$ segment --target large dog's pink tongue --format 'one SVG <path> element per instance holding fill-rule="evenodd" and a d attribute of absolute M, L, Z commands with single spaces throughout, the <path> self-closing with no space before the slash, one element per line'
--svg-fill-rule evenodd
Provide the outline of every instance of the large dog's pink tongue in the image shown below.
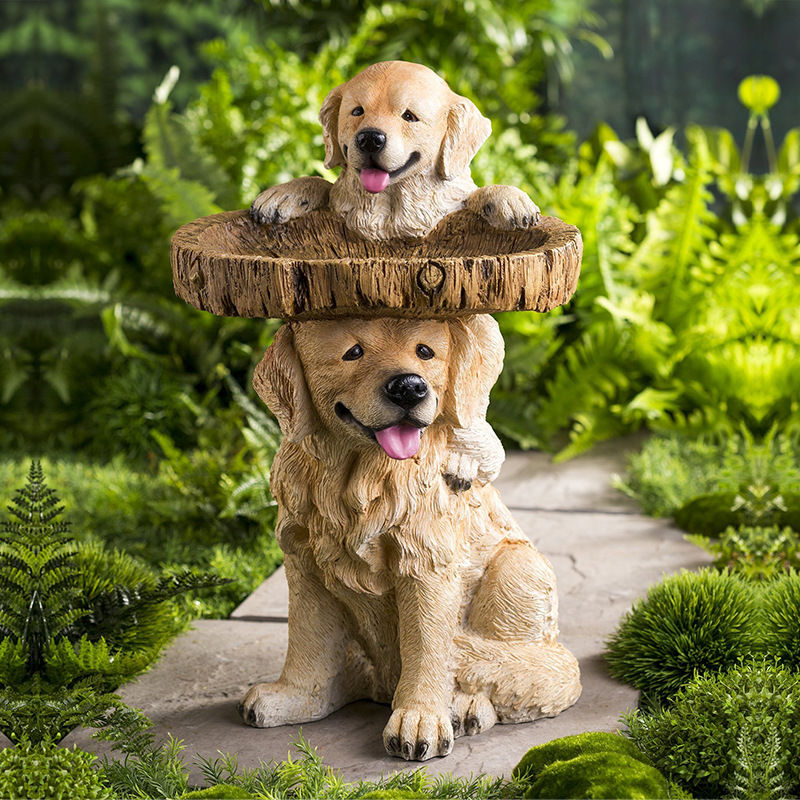
<path fill-rule="evenodd" d="M 390 178 L 389 173 L 383 170 L 377 169 L 363 169 L 360 174 L 361 182 L 366 191 L 373 193 L 379 193 L 385 189 L 389 182 Z"/>
<path fill-rule="evenodd" d="M 419 449 L 421 432 L 419 428 L 400 424 L 375 432 L 376 439 L 388 456 L 394 459 L 401 460 L 413 457 Z"/>

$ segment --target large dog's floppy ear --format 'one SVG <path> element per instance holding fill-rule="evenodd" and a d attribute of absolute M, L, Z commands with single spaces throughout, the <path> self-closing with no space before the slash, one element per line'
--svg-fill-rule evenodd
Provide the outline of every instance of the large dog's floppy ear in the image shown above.
<path fill-rule="evenodd" d="M 292 442 L 298 443 L 315 430 L 316 419 L 302 367 L 294 346 L 294 333 L 288 323 L 277 330 L 273 343 L 267 350 L 254 372 L 253 385 L 257 393 L 275 415 L 286 438 Z"/>
<path fill-rule="evenodd" d="M 447 126 L 437 167 L 439 177 L 445 180 L 450 179 L 465 171 L 480 147 L 491 133 L 491 122 L 483 116 L 473 102 L 466 98 L 456 95 L 454 101 L 449 110 Z"/>
<path fill-rule="evenodd" d="M 324 167 L 329 168 L 347 165 L 344 156 L 338 142 L 338 120 L 345 84 L 341 84 L 329 92 L 320 109 L 319 120 L 323 128 L 323 138 L 325 149 Z"/>
<path fill-rule="evenodd" d="M 466 428 L 485 416 L 491 389 L 501 372 L 504 354 L 504 343 L 496 320 L 488 314 L 478 314 L 473 316 L 455 319 L 450 322 L 450 341 L 448 385 L 443 402 L 442 412 L 446 420 L 457 427 Z"/>

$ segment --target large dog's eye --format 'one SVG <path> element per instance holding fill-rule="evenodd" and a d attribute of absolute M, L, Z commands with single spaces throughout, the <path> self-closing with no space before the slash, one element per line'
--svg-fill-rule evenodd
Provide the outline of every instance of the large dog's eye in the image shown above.
<path fill-rule="evenodd" d="M 360 106 L 356 106 L 351 112 L 352 117 L 353 116 L 360 116 L 364 114 L 364 109 Z"/>
<path fill-rule="evenodd" d="M 410 122 L 414 122 L 418 121 L 418 117 L 409 110 L 407 110 L 402 114 L 402 118 L 406 121 Z"/>
<path fill-rule="evenodd" d="M 349 361 L 353 361 L 358 359 L 363 356 L 363 351 L 362 347 L 358 343 L 352 347 L 342 356 L 342 360 Z"/>
<path fill-rule="evenodd" d="M 423 360 L 427 360 L 432 359 L 435 355 L 434 351 L 431 348 L 424 344 L 418 344 L 416 347 L 416 354 L 419 358 Z"/>

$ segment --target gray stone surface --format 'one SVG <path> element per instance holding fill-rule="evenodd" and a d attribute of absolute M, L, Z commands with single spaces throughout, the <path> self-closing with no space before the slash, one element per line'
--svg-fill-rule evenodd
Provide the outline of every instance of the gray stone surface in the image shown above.
<path fill-rule="evenodd" d="M 532 745 L 586 730 L 616 730 L 621 713 L 636 705 L 636 693 L 608 678 L 602 660 L 603 642 L 635 599 L 666 574 L 684 567 L 693 568 L 709 561 L 702 551 L 684 541 L 681 532 L 669 523 L 639 515 L 632 503 L 609 486 L 609 474 L 624 471 L 624 453 L 640 442 L 630 440 L 604 445 L 590 454 L 554 467 L 540 454 L 511 454 L 497 485 L 523 530 L 552 562 L 558 578 L 562 640 L 580 660 L 584 690 L 577 704 L 557 718 L 513 726 L 498 726 L 479 737 L 458 739 L 450 757 L 424 762 L 431 773 L 508 775 L 523 753 Z M 147 712 L 160 732 L 184 740 L 187 753 L 213 757 L 218 751 L 236 753 L 242 766 L 255 766 L 261 761 L 285 759 L 292 739 L 300 731 L 346 779 L 374 778 L 401 769 L 418 769 L 420 765 L 387 757 L 382 748 L 381 731 L 389 716 L 389 707 L 367 702 L 355 703 L 319 722 L 257 731 L 241 724 L 234 706 L 250 684 L 279 677 L 286 646 L 286 624 L 281 622 L 287 611 L 285 579 L 279 571 L 239 607 L 231 620 L 197 622 L 194 630 L 182 636 L 150 673 L 120 690 L 125 700 Z M 74 738 L 87 745 L 85 732 Z"/>

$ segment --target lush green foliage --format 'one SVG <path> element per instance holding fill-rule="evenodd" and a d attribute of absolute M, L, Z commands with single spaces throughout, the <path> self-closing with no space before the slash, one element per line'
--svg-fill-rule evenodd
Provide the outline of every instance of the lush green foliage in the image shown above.
<path fill-rule="evenodd" d="M 756 612 L 758 593 L 755 587 L 737 576 L 710 570 L 703 570 L 697 573 L 685 572 L 669 577 L 649 590 L 646 597 L 636 602 L 607 642 L 606 660 L 611 674 L 618 679 L 642 691 L 645 703 L 669 701 L 675 693 L 698 673 L 720 671 L 733 666 L 739 658 L 751 650 L 757 638 Z"/>
<path fill-rule="evenodd" d="M 700 797 L 794 797 L 800 790 L 800 765 L 796 757 L 800 744 L 800 675 L 766 662 L 743 663 L 721 674 L 698 676 L 676 694 L 670 707 L 647 714 L 636 712 L 627 718 L 628 734 L 663 773 Z"/>
<path fill-rule="evenodd" d="M 756 438 L 745 430 L 730 437 L 719 444 L 678 435 L 650 438 L 641 450 L 630 457 L 626 477 L 614 479 L 616 486 L 641 504 L 645 512 L 652 515 L 681 517 L 688 530 L 713 536 L 731 525 L 792 525 L 796 512 L 788 513 L 800 491 L 800 448 L 794 438 L 773 433 L 763 438 Z"/>
<path fill-rule="evenodd" d="M 639 800 L 665 798 L 668 792 L 667 781 L 656 769 L 642 762 L 641 758 L 636 758 L 617 752 L 596 752 L 582 754 L 570 759 L 556 761 L 545 767 L 526 793 L 525 798 L 551 798 L 555 800 L 562 798 L 635 798 Z"/>
<path fill-rule="evenodd" d="M 211 787 L 237 787 L 253 798 L 344 798 L 355 799 L 369 796 L 450 798 L 454 800 L 465 800 L 521 797 L 527 787 L 525 783 L 482 775 L 459 779 L 445 773 L 431 778 L 425 768 L 413 771 L 397 772 L 378 781 L 345 782 L 336 771 L 325 765 L 316 751 L 300 734 L 293 743 L 300 757 L 295 759 L 289 754 L 286 761 L 261 765 L 256 768 L 240 767 L 236 756 L 226 755 L 210 759 L 198 757 L 196 761 L 206 783 Z M 188 784 L 188 770 L 182 753 L 184 745 L 170 738 L 166 743 L 156 744 L 151 734 L 146 734 L 131 741 L 117 740 L 114 746 L 126 756 L 122 761 L 104 758 L 102 776 L 111 785 L 115 798 L 174 798 L 192 790 Z M 202 796 L 217 797 L 211 792 Z"/>
<path fill-rule="evenodd" d="M 49 741 L 34 745 L 26 741 L 21 741 L 14 746 L 0 750 L 0 796 L 14 800 L 29 798 L 33 800 L 44 798 L 51 800 L 101 800 L 112 797 L 109 789 L 94 767 L 96 760 L 95 755 L 76 749 L 59 748 Z"/>
<path fill-rule="evenodd" d="M 727 570 L 736 573 L 749 580 L 765 580 L 792 569 L 800 568 L 800 538 L 791 528 L 765 527 L 749 527 L 743 526 L 737 529 L 729 527 L 721 535 L 718 541 L 714 541 L 707 536 L 691 535 L 685 538 L 704 549 L 714 557 L 714 566 L 720 570 Z"/>
<path fill-rule="evenodd" d="M 761 614 L 763 618 L 764 638 L 768 644 L 769 650 L 783 665 L 800 673 L 800 573 L 793 570 L 789 574 L 771 582 L 764 587 L 761 604 Z"/>
<path fill-rule="evenodd" d="M 35 743 L 48 739 L 59 740 L 79 724 L 101 727 L 142 726 L 143 718 L 108 693 L 149 667 L 164 646 L 182 627 L 165 602 L 183 592 L 218 585 L 219 579 L 186 570 L 160 577 L 122 553 L 108 553 L 97 544 L 83 549 L 65 536 L 69 525 L 57 520 L 63 511 L 55 492 L 46 486 L 40 464 L 33 462 L 26 485 L 18 491 L 8 510 L 19 521 L 3 523 L 0 539 L 0 586 L 4 594 L 0 610 L 0 729 L 9 734 L 26 737 Z"/>

